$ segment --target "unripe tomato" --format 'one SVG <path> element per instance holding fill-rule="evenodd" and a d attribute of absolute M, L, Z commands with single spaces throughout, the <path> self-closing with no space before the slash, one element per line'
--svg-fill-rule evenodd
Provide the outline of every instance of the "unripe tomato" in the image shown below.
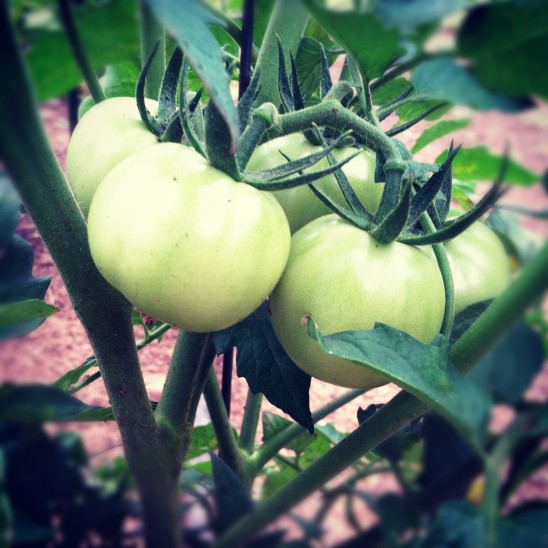
<path fill-rule="evenodd" d="M 430 342 L 439 331 L 443 321 L 445 300 L 443 281 L 434 255 L 430 247 L 414 247 L 399 243 L 383 244 L 376 241 L 368 234 L 335 215 L 328 215 L 315 220 L 293 235 L 289 259 L 283 275 L 271 296 L 270 303 L 273 327 L 282 345 L 298 366 L 313 377 L 334 384 L 351 388 L 372 388 L 389 382 L 382 375 L 342 359 L 333 357 L 322 351 L 318 343 L 309 336 L 303 323 L 310 314 L 324 335 L 351 330 L 370 330 L 378 321 L 406 332 L 423 342 Z"/>
<path fill-rule="evenodd" d="M 283 211 L 274 198 L 243 183 L 238 183 L 222 172 L 210 166 L 204 158 L 188 146 L 172 143 L 162 143 L 135 154 L 120 163 L 105 177 L 93 199 L 88 220 L 88 233 L 92 256 L 102 275 L 140 310 L 167 323 L 192 331 L 201 332 L 220 330 L 236 323 L 252 313 L 268 296 L 280 277 L 287 261 L 290 244 L 289 227 Z"/>
<path fill-rule="evenodd" d="M 85 217 L 87 216 L 92 198 L 101 181 L 113 167 L 133 153 L 158 143 L 157 137 L 148 130 L 142 121 L 134 97 L 115 97 L 103 101 L 92 107 L 83 117 L 77 125 L 69 143 L 67 154 L 67 174 L 70 185 Z M 156 115 L 158 103 L 147 99 L 146 104 L 149 111 Z"/>
<path fill-rule="evenodd" d="M 455 296 L 455 312 L 457 313 L 476 303 L 493 299 L 501 293 L 509 283 L 511 278 L 510 261 L 500 240 L 492 230 L 481 222 L 476 222 L 461 234 L 445 244 L 447 254 L 452 273 Z"/>
<path fill-rule="evenodd" d="M 276 167 L 288 161 L 282 153 L 292 160 L 296 160 L 320 151 L 321 147 L 311 145 L 302 133 L 294 133 L 267 142 L 261 145 L 254 151 L 246 169 L 250 171 L 257 171 Z M 330 209 L 322 203 L 307 185 L 303 185 L 294 188 L 272 192 L 286 213 L 292 234 L 311 221 L 321 216 L 331 213 Z M 378 209 L 384 185 L 375 183 L 374 178 L 376 158 L 375 153 L 368 149 L 362 149 L 359 155 L 346 164 L 342 169 L 360 200 L 367 210 L 373 213 Z M 334 175 L 330 175 L 313 183 L 329 194 L 338 205 L 347 205 Z M 339 162 L 357 152 L 356 148 L 346 147 L 339 149 L 334 149 L 332 153 L 335 159 Z M 311 171 L 317 171 L 329 167 L 329 162 L 325 158 L 312 167 Z"/>

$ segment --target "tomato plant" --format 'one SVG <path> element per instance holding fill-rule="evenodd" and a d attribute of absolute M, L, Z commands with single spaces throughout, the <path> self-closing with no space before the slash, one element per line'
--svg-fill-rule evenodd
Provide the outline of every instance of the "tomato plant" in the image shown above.
<path fill-rule="evenodd" d="M 104 101 L 91 108 L 78 124 L 71 138 L 67 152 L 67 174 L 69 182 L 83 213 L 87 216 L 93 196 L 102 180 L 112 168 L 132 153 L 142 150 L 158 142 L 156 136 L 149 131 L 141 120 L 134 97 L 115 97 Z M 157 103 L 148 99 L 147 106 L 153 112 L 157 112 Z"/>
<path fill-rule="evenodd" d="M 163 143 L 130 156 L 108 173 L 93 198 L 88 221 L 88 231 L 92 255 L 102 275 L 144 313 L 181 328 L 199 332 L 214 331 L 231 326 L 249 315 L 266 299 L 281 275 L 287 260 L 290 238 L 286 219 L 278 203 L 270 196 L 244 184 L 238 184 L 225 174 L 209 165 L 205 159 L 192 149 L 179 144 Z M 210 268 L 212 263 L 224 264 L 224 270 Z"/>
<path fill-rule="evenodd" d="M 93 351 L 81 364 L 62 364 L 65 373 L 54 382 L 0 385 L 0 545 L 127 545 L 126 518 L 141 527 L 144 543 L 149 547 L 336 545 L 382 546 L 544 546 L 548 509 L 544 501 L 521 505 L 513 493 L 546 462 L 547 405 L 524 397 L 545 361 L 547 328 L 542 300 L 547 288 L 548 248 L 525 240 L 514 214 L 546 219 L 546 211 L 497 203 L 509 185 L 534 185 L 540 175 L 483 147 L 461 147 L 459 135 L 436 159 L 430 151 L 420 159 L 412 154 L 470 123 L 446 114 L 455 106 L 517 114 L 548 97 L 546 79 L 537 77 L 546 65 L 546 9 L 537 1 L 427 3 L 423 0 L 355 2 L 350 7 L 317 0 L 263 2 L 170 0 L 34 3 L 2 1 L 0 9 L 0 159 L 48 249 Z M 15 230 L 21 207 L 0 181 L 0 338 L 44 328 L 57 309 L 47 303 L 49 278 L 32 278 L 32 248 Z M 68 94 L 84 80 L 96 104 L 81 119 L 68 146 L 67 182 L 45 133 L 36 101 Z M 50 437 L 44 423 L 116 420 L 125 454 L 104 469 L 79 472 L 87 462 L 76 435 Z M 139 350 L 159 344 L 166 361 L 164 389 L 151 402 L 149 358 Z M 116 98 L 111 69 L 121 63 L 139 66 L 134 96 Z M 311 410 L 323 381 L 354 387 Z M 377 496 L 364 478 L 389 473 L 400 489 Z M 510 424 L 494 431 L 490 414 L 495 404 L 513 409 Z M 83 387 L 104 382 L 106 405 L 90 405 Z M 498 239 L 481 223 L 487 217 L 513 255 L 512 272 Z M 356 426 L 323 421 L 342 406 Z M 232 384 L 233 365 L 247 392 L 245 406 Z M 390 381 L 399 392 L 390 400 L 385 387 L 362 398 L 365 391 Z M 454 199 L 470 208 L 452 220 L 449 215 Z M 299 504 L 314 494 L 318 509 L 301 513 Z M 470 499 L 478 475 L 484 478 L 482 497 Z M 490 181 L 494 184 L 477 199 L 475 181 Z M 362 510 L 364 501 L 379 518 L 372 527 Z M 202 400 L 210 423 L 195 421 Z M 285 513 L 292 537 L 277 525 Z M 25 354 L 8 355 L 8 367 Z M 43 358 L 33 347 L 32 364 Z M 344 508 L 344 521 L 331 509 Z"/>
<path fill-rule="evenodd" d="M 258 170 L 276 167 L 290 159 L 298 159 L 322 149 L 311 144 L 302 133 L 295 133 L 266 142 L 255 150 L 247 167 L 250 170 Z M 302 185 L 294 188 L 272 192 L 282 206 L 289 222 L 292 233 L 316 218 L 330 213 L 330 209 L 318 199 L 307 186 Z M 383 185 L 374 183 L 375 167 L 375 155 L 371 150 L 363 149 L 361 153 L 344 166 L 343 170 L 351 185 L 368 210 L 374 213 L 379 205 Z M 340 204 L 346 203 L 333 174 L 317 182 L 322 189 L 329 194 Z M 340 161 L 354 154 L 357 150 L 350 147 L 345 147 L 332 151 L 336 160 Z M 327 159 L 314 165 L 314 169 L 319 169 L 328 165 Z"/>

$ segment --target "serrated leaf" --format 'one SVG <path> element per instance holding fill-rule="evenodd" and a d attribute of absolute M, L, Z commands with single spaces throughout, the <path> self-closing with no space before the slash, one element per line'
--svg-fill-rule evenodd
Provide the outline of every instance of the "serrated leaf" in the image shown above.
<path fill-rule="evenodd" d="M 458 120 L 443 120 L 426 129 L 418 138 L 411 150 L 415 153 L 436 140 L 454 131 L 457 131 L 468 126 L 470 122 L 470 119 L 462 119 Z"/>
<path fill-rule="evenodd" d="M 472 70 L 477 80 L 495 92 L 506 93 L 513 96 L 538 95 L 548 99 L 548 73 L 546 69 L 548 62 L 548 12 L 544 1 L 532 2 L 508 2 L 478 6 L 471 10 L 459 30 L 457 41 L 459 54 L 472 61 Z"/>
<path fill-rule="evenodd" d="M 306 0 L 306 4 L 309 8 L 312 15 L 336 41 L 342 45 L 355 59 L 359 64 L 365 77 L 369 80 L 381 76 L 388 66 L 404 53 L 404 49 L 400 45 L 400 33 L 394 29 L 388 29 L 382 20 L 370 12 L 340 11 L 332 11 L 320 6 L 313 0 Z"/>
<path fill-rule="evenodd" d="M 200 77 L 212 100 L 223 118 L 231 135 L 232 147 L 235 149 L 239 133 L 239 125 L 237 113 L 231 97 L 229 86 L 230 81 L 225 69 L 222 50 L 207 26 L 214 24 L 223 26 L 221 21 L 208 10 L 202 3 L 191 0 L 147 0 L 153 13 L 173 36 L 189 60 L 191 65 Z"/>
<path fill-rule="evenodd" d="M 0 387 L 0 420 L 25 423 L 71 421 L 97 421 L 114 420 L 112 409 L 87 404 L 53 386 L 37 384 L 16 385 L 10 384 L 5 384 Z"/>
<path fill-rule="evenodd" d="M 313 424 L 310 409 L 309 399 L 310 377 L 300 369 L 296 365 L 289 357 L 275 336 L 271 323 L 267 305 L 265 302 L 259 309 L 241 322 L 230 328 L 213 334 L 213 340 L 217 354 L 223 353 L 230 346 L 236 346 L 238 350 L 237 370 L 238 376 L 244 377 L 253 393 L 263 393 L 268 401 L 286 413 L 302 426 L 313 432 Z"/>
<path fill-rule="evenodd" d="M 36 320 L 42 320 L 59 311 L 59 309 L 38 299 L 30 299 L 28 300 L 5 304 L 0 304 L 0 338 L 2 330 L 12 327 L 17 324 L 24 323 Z"/>
<path fill-rule="evenodd" d="M 418 95 L 430 99 L 468 106 L 481 111 L 493 109 L 497 109 L 506 112 L 517 112 L 532 105 L 529 101 L 513 99 L 492 92 L 483 87 L 470 72 L 466 67 L 459 65 L 453 58 L 443 58 L 425 61 L 412 71 L 412 81 Z"/>
<path fill-rule="evenodd" d="M 213 453 L 210 453 L 215 489 L 214 494 L 217 510 L 215 528 L 218 533 L 222 533 L 226 530 L 234 523 L 252 510 L 254 505 L 249 492 L 231 469 L 217 456 Z"/>
<path fill-rule="evenodd" d="M 460 374 L 450 361 L 450 347 L 447 340 L 439 334 L 430 344 L 422 343 L 405 333 L 387 325 L 377 324 L 373 330 L 361 331 L 349 331 L 326 336 L 322 335 L 311 317 L 308 323 L 309 335 L 320 343 L 322 349 L 331 355 L 346 359 L 364 367 L 371 368 L 407 390 L 450 420 L 466 439 L 478 449 L 481 445 L 481 441 L 486 429 L 489 412 L 489 397 L 476 383 Z"/>
<path fill-rule="evenodd" d="M 452 164 L 453 176 L 459 179 L 477 181 L 492 181 L 496 180 L 500 173 L 500 169 L 503 162 L 503 157 L 493 154 L 484 146 L 468 148 L 462 148 Z M 526 186 L 531 185 L 538 181 L 539 177 L 524 167 L 509 158 L 504 182 Z M 436 160 L 437 163 L 442 163 L 447 157 L 447 151 L 444 151 Z"/>

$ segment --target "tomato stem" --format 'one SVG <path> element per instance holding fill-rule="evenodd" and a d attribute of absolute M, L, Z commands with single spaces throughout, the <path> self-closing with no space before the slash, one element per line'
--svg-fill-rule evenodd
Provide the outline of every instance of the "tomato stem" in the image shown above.
<path fill-rule="evenodd" d="M 82 73 L 94 102 L 98 103 L 102 101 L 106 98 L 86 51 L 76 24 L 73 11 L 70 0 L 60 0 L 59 4 L 61 19 L 70 45 L 75 59 Z"/>
<path fill-rule="evenodd" d="M 248 392 L 241 429 L 239 443 L 240 448 L 248 453 L 252 453 L 254 448 L 258 423 L 260 418 L 260 414 L 263 398 L 262 394 L 253 394 L 250 389 Z"/>

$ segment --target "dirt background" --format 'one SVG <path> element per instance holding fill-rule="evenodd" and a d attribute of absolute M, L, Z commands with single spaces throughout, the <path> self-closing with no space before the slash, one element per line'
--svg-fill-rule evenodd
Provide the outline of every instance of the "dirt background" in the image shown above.
<path fill-rule="evenodd" d="M 25 214 L 17 231 L 33 244 L 35 251 L 34 276 L 52 276 L 52 282 L 44 300 L 60 308 L 60 312 L 51 317 L 38 329 L 23 338 L 1 343 L 0 350 L 0 382 L 26 383 L 31 382 L 51 383 L 67 371 L 84 362 L 91 353 L 91 348 L 83 329 L 75 315 L 63 284 L 47 251 L 29 218 Z M 428 146 L 417 154 L 417 160 L 433 161 L 442 150 L 447 148 L 451 139 L 466 146 L 487 145 L 495 153 L 502 154 L 505 146 L 510 145 L 512 158 L 539 175 L 548 169 L 548 104 L 538 104 L 536 108 L 517 115 L 503 115 L 491 112 L 475 114 L 461 108 L 451 111 L 454 118 L 473 117 L 469 127 Z M 122 451 L 120 439 L 115 423 L 51 425 L 52 431 L 63 429 L 76 429 L 81 433 L 93 465 L 101 465 Z M 160 396 L 176 336 L 174 328 L 165 335 L 160 343 L 155 342 L 141 352 L 143 372 L 151 400 L 157 400 Z M 64 167 L 69 134 L 66 106 L 61 100 L 43 105 L 41 112 L 51 143 L 60 163 Z M 330 420 L 341 431 L 351 431 L 357 426 L 356 413 L 358 407 L 364 408 L 371 403 L 382 403 L 390 399 L 398 390 L 393 384 L 370 391 L 331 416 Z M 548 208 L 548 198 L 538 185 L 531 189 L 515 188 L 505 196 L 504 201 L 542 209 Z M 548 498 L 548 467 L 535 475 L 519 494 L 519 498 Z M 313 382 L 311 390 L 311 409 L 316 409 L 341 394 L 345 390 L 324 383 Z M 237 428 L 240 423 L 247 393 L 245 383 L 234 374 L 233 385 L 232 418 Z M 108 405 L 108 399 L 100 379 L 77 394 L 79 398 L 90 404 Z M 545 401 L 548 395 L 548 368 L 544 368 L 527 395 L 533 399 Z M 325 539 L 327 545 L 340 540 L 349 534 L 339 523 L 336 512 Z M 369 479 L 367 484 L 372 491 L 396 489 L 389 476 L 376 476 Z M 545 238 L 548 233 L 546 222 L 524 220 L 524 226 Z M 427 123 L 423 123 L 399 136 L 408 146 L 412 145 Z M 500 428 L 510 418 L 507 410 L 497 409 L 493 427 Z M 199 425 L 208 422 L 207 410 L 201 404 L 197 419 Z M 364 522 L 372 518 L 364 508 L 363 517 Z M 389 117 L 384 123 L 388 126 L 396 121 Z M 274 410 L 266 403 L 265 409 Z M 219 373 L 220 364 L 215 365 Z"/>

